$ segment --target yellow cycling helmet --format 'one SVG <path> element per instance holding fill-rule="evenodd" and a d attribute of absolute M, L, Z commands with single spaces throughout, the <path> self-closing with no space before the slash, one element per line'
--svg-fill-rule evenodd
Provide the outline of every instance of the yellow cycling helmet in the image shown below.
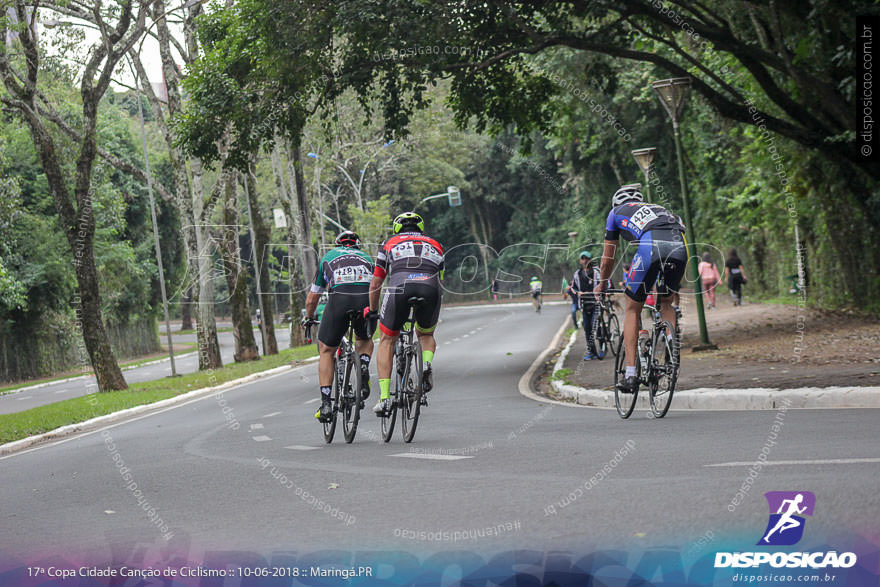
<path fill-rule="evenodd" d="M 424 221 L 422 217 L 416 213 L 411 211 L 399 214 L 393 221 L 392 226 L 393 232 L 396 234 L 402 231 L 406 227 L 411 227 L 423 232 L 424 230 Z"/>

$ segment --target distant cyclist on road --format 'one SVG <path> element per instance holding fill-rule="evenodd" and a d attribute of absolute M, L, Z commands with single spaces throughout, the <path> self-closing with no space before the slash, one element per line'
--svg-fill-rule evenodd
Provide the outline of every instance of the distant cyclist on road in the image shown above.
<path fill-rule="evenodd" d="M 320 324 L 318 335 L 320 358 L 318 363 L 321 404 L 314 417 L 323 423 L 331 418 L 332 405 L 330 395 L 332 390 L 333 368 L 333 356 L 349 326 L 349 318 L 345 315 L 353 309 L 358 314 L 352 321 L 356 338 L 355 347 L 360 356 L 363 376 L 362 398 L 366 399 L 369 395 L 369 365 L 374 346 L 365 313 L 369 308 L 369 284 L 373 269 L 373 259 L 361 249 L 358 235 L 351 231 L 344 231 L 337 236 L 334 247 L 321 259 L 315 279 L 306 298 L 306 316 L 304 324 L 314 321 L 317 306 L 325 291 L 329 290 L 328 300 Z"/>
<path fill-rule="evenodd" d="M 408 298 L 421 296 L 425 301 L 415 311 L 415 328 L 422 350 L 424 392 L 430 391 L 433 386 L 432 364 L 437 345 L 433 333 L 438 322 L 441 303 L 441 283 L 444 267 L 443 249 L 439 242 L 424 233 L 424 222 L 421 216 L 413 212 L 404 212 L 395 218 L 392 225 L 394 235 L 383 244 L 379 251 L 369 293 L 369 308 L 375 311 L 378 307 L 382 285 L 387 276 L 388 282 L 380 311 L 379 328 L 381 332 L 377 360 L 377 367 L 379 375 L 380 397 L 373 410 L 380 417 L 389 410 L 390 381 L 394 348 L 402 328 L 409 315 Z"/>
<path fill-rule="evenodd" d="M 612 208 L 607 218 L 603 256 L 601 262 L 600 281 L 594 289 L 597 294 L 604 290 L 612 271 L 620 237 L 637 245 L 637 250 L 625 279 L 625 292 L 627 299 L 625 311 L 624 332 L 626 368 L 625 379 L 619 388 L 626 393 L 632 393 L 638 390 L 638 380 L 636 376 L 637 344 L 640 313 L 649 292 L 655 285 L 658 277 L 662 272 L 668 292 L 660 296 L 661 311 L 664 319 L 675 328 L 676 318 L 672 303 L 672 294 L 678 291 L 688 259 L 682 226 L 675 216 L 662 206 L 644 203 L 637 186 L 623 186 L 612 196 Z"/>
<path fill-rule="evenodd" d="M 532 302 L 536 312 L 540 312 L 541 307 L 543 300 L 542 291 L 543 283 L 535 276 L 533 276 L 530 281 L 529 285 L 532 298 Z"/>

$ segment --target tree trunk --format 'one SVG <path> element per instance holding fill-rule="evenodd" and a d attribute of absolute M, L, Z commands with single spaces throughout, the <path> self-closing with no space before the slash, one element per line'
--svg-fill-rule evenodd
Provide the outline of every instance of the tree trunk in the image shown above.
<path fill-rule="evenodd" d="M 264 355 L 270 355 L 278 354 L 278 347 L 274 329 L 274 298 L 271 289 L 268 264 L 268 245 L 271 239 L 271 230 L 264 221 L 257 202 L 258 198 L 255 177 L 250 169 L 245 178 L 249 194 L 248 203 L 249 203 L 255 241 L 253 245 L 256 265 L 255 269 L 256 277 L 259 281 L 262 303 L 263 322 L 266 336 Z"/>
<path fill-rule="evenodd" d="M 294 212 L 292 199 L 287 187 L 287 183 L 281 163 L 281 154 L 277 139 L 271 153 L 271 159 L 276 188 L 285 214 L 288 220 L 286 230 L 288 241 L 288 279 L 289 295 L 290 335 L 289 348 L 294 348 L 304 344 L 304 334 L 300 325 L 300 317 L 302 305 L 302 295 L 300 271 L 304 264 L 303 248 L 294 246 L 301 241 L 298 233 L 300 229 L 297 215 Z"/>
<path fill-rule="evenodd" d="M 91 195 L 88 190 L 91 174 L 91 165 L 82 160 L 91 152 L 93 161 L 96 148 L 88 149 L 84 144 L 77 167 L 77 186 L 86 185 L 85 193 L 77 191 L 77 208 L 72 204 L 61 166 L 58 160 L 54 142 L 32 109 L 26 116 L 36 149 L 40 156 L 43 169 L 63 228 L 72 250 L 77 281 L 79 307 L 75 309 L 85 345 L 100 391 L 122 390 L 128 387 L 113 353 L 103 322 L 93 246 L 95 223 L 92 206 Z M 95 143 L 96 137 L 94 132 L 85 132 L 83 141 Z M 79 174 L 87 174 L 85 178 Z"/>
<path fill-rule="evenodd" d="M 304 282 L 309 283 L 317 269 L 317 257 L 313 248 L 310 226 L 309 209 L 303 172 L 301 147 L 297 144 L 291 147 L 288 160 L 289 166 L 293 168 L 291 174 L 294 179 L 295 208 L 296 219 L 301 229 L 301 244 L 303 248 L 305 260 L 303 267 Z"/>
<path fill-rule="evenodd" d="M 235 345 L 234 362 L 245 362 L 260 359 L 259 352 L 254 336 L 248 301 L 247 272 L 243 270 L 239 244 L 239 222 L 237 186 L 235 181 L 226 181 L 223 190 L 223 224 L 219 247 L 230 297 L 228 302 L 230 307 L 234 341 Z"/>
<path fill-rule="evenodd" d="M 201 180 L 202 174 L 201 161 L 192 160 L 193 181 L 190 185 L 184 158 L 173 142 L 171 134 L 164 128 L 176 184 L 176 203 L 181 213 L 184 241 L 187 250 L 189 274 L 193 284 L 193 299 L 196 303 L 197 340 L 199 351 L 199 370 L 218 368 L 222 366 L 213 307 L 213 288 L 210 275 L 211 265 L 211 251 L 203 223 L 203 192 Z M 156 29 L 166 88 L 168 113 L 173 117 L 180 112 L 179 73 L 171 51 L 171 36 L 165 16 L 166 10 L 164 0 L 156 0 L 153 7 L 156 18 Z M 187 37 L 189 42 L 194 32 L 187 27 Z M 188 45 L 191 51 L 195 47 L 193 39 Z M 159 107 L 157 120 L 163 116 Z M 154 99 L 154 111 L 157 103 Z"/>
<path fill-rule="evenodd" d="M 197 279 L 196 296 L 196 315 L 199 350 L 199 370 L 213 369 L 222 367 L 214 308 L 214 295 L 211 274 L 212 259 L 211 255 L 210 238 L 207 234 L 204 226 L 199 220 L 203 214 L 203 202 L 200 164 L 194 161 L 191 217 L 196 220 L 192 228 L 193 237 L 189 244 L 194 247 L 190 249 L 190 267 Z"/>
<path fill-rule="evenodd" d="M 192 313 L 193 291 L 192 285 L 190 286 L 183 298 L 181 305 L 181 330 L 186 331 L 193 330 Z"/>

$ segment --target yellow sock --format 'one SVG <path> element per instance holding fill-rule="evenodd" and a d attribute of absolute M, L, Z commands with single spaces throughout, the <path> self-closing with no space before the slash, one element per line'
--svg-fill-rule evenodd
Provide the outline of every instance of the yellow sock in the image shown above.
<path fill-rule="evenodd" d="M 434 355 L 434 351 L 427 350 L 423 350 L 422 352 L 422 356 L 423 362 L 425 362 L 429 363 L 433 362 Z"/>
<path fill-rule="evenodd" d="M 379 378 L 380 396 L 380 400 L 384 400 L 389 398 L 390 394 L 389 390 L 390 388 L 390 378 Z"/>

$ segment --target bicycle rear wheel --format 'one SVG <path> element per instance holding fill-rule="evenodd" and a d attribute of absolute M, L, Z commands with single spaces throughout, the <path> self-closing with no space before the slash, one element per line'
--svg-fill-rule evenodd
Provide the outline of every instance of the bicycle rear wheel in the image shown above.
<path fill-rule="evenodd" d="M 361 409 L 361 395 L 362 373 L 357 355 L 352 349 L 348 349 L 348 353 L 345 354 L 346 365 L 344 370 L 345 382 L 344 393 L 342 397 L 342 406 L 343 430 L 346 443 L 352 443 L 356 435 Z"/>
<path fill-rule="evenodd" d="M 608 346 L 617 357 L 619 341 L 622 340 L 619 321 L 616 315 L 612 313 L 609 317 L 607 330 L 610 341 Z"/>
<path fill-rule="evenodd" d="M 405 369 L 404 386 L 404 391 L 401 397 L 401 423 L 404 442 L 409 444 L 413 439 L 419 420 L 423 391 L 422 377 L 421 346 L 416 340 L 412 346 L 412 354 L 407 355 L 408 364 Z"/>
<path fill-rule="evenodd" d="M 617 345 L 614 375 L 614 388 L 615 406 L 619 415 L 622 419 L 626 419 L 630 417 L 635 407 L 638 394 L 638 388 L 631 394 L 623 393 L 619 388 L 619 384 L 623 383 L 625 379 L 626 365 L 625 359 L 624 340 L 621 336 Z M 639 362 L 637 358 L 636 363 L 636 368 L 637 376 L 639 376 Z"/>
<path fill-rule="evenodd" d="M 678 373 L 677 354 L 675 347 L 678 343 L 674 334 L 671 342 L 666 338 L 666 333 L 674 333 L 674 329 L 668 321 L 664 321 L 655 331 L 653 340 L 652 361 L 652 375 L 649 387 L 649 395 L 651 411 L 655 418 L 663 418 L 670 408 Z"/>
<path fill-rule="evenodd" d="M 327 444 L 332 443 L 335 433 L 337 421 L 337 417 L 340 405 L 340 394 L 343 383 L 340 379 L 340 375 L 338 367 L 338 359 L 334 356 L 333 373 L 333 378 L 331 394 L 331 402 L 333 407 L 330 421 L 323 422 L 324 439 Z"/>

